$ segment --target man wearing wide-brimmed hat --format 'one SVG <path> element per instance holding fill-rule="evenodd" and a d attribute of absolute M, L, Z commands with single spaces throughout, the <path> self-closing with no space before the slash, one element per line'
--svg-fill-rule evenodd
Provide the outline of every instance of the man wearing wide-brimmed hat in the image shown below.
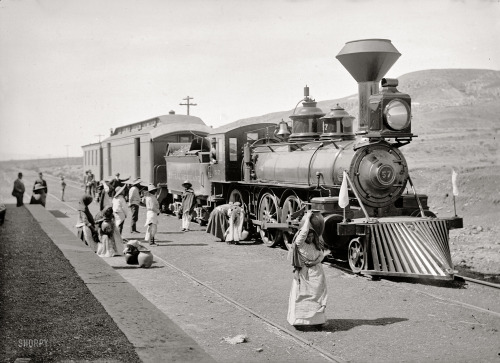
<path fill-rule="evenodd" d="M 125 184 L 117 189 L 113 198 L 112 204 L 113 212 L 115 219 L 116 226 L 117 226 L 121 235 L 123 228 L 124 223 L 127 216 L 127 205 L 123 194 L 126 187 Z"/>
<path fill-rule="evenodd" d="M 194 192 L 191 182 L 189 180 L 185 180 L 182 185 L 185 189 L 182 195 L 182 231 L 189 231 L 189 226 L 191 219 L 191 215 L 194 209 L 196 204 L 196 200 Z"/>
<path fill-rule="evenodd" d="M 140 177 L 131 182 L 131 187 L 129 191 L 129 205 L 131 212 L 131 233 L 140 233 L 136 228 L 136 223 L 138 219 L 140 201 L 141 201 L 140 195 L 139 188 L 141 181 Z"/>
<path fill-rule="evenodd" d="M 145 241 L 149 241 L 151 246 L 155 246 L 155 236 L 157 231 L 158 217 L 160 213 L 159 204 L 155 194 L 156 194 L 158 188 L 153 185 L 155 184 L 149 184 L 145 199 L 146 209 L 146 220 L 145 224 L 146 230 Z"/>

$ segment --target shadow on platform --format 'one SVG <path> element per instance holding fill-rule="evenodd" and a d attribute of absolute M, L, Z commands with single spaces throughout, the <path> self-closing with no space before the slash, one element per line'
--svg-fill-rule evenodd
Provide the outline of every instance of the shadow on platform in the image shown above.
<path fill-rule="evenodd" d="M 368 325 L 369 326 L 384 326 L 401 322 L 409 320 L 405 318 L 387 317 L 386 318 L 368 319 L 328 319 L 326 323 L 321 327 L 321 331 L 337 332 L 342 331 L 347 331 L 358 326 Z"/>

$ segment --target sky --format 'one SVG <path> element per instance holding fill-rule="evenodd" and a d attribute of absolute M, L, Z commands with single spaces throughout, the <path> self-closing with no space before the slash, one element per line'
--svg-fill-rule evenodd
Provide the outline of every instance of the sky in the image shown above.
<path fill-rule="evenodd" d="M 468 68 L 500 70 L 500 0 L 169 0 L 0 0 L 0 160 L 82 156 L 81 146 L 107 138 L 112 128 L 166 114 L 171 110 L 186 115 L 185 97 L 193 97 L 190 114 L 201 118 L 207 125 L 216 127 L 241 119 L 294 108 L 303 95 L 303 86 L 309 85 L 311 97 L 319 101 L 344 97 L 357 92 L 357 84 L 335 57 L 346 43 L 353 40 L 374 38 L 389 39 L 402 55 L 386 76 L 392 78 L 423 69 Z"/>

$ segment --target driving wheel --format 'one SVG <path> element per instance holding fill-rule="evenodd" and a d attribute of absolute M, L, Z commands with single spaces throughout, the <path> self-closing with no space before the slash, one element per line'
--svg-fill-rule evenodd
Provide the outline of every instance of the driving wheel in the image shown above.
<path fill-rule="evenodd" d="M 258 220 L 267 224 L 275 223 L 279 223 L 278 212 L 278 203 L 277 199 L 273 194 L 269 193 L 265 193 L 261 198 L 259 203 L 258 214 Z M 282 238 L 282 232 L 277 229 L 265 229 L 259 228 L 260 236 L 264 244 L 270 247 L 275 247 L 281 242 Z"/>
<path fill-rule="evenodd" d="M 281 217 L 281 222 L 286 223 L 291 222 L 295 219 L 299 219 L 294 215 L 303 207 L 302 201 L 295 195 L 289 195 L 283 203 Z M 283 232 L 283 243 L 288 250 L 290 249 L 292 241 L 293 241 L 294 233 L 290 232 Z"/>

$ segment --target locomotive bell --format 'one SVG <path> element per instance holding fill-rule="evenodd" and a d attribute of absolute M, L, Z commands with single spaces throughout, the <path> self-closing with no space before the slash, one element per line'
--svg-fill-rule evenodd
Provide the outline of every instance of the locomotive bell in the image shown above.
<path fill-rule="evenodd" d="M 306 85 L 304 89 L 304 98 L 302 104 L 304 106 L 293 112 L 295 113 L 289 116 L 292 121 L 292 133 L 289 139 L 291 141 L 296 141 L 313 140 L 319 138 L 318 119 L 326 114 L 321 109 L 316 106 L 317 102 L 309 97 L 309 89 Z"/>
<path fill-rule="evenodd" d="M 337 103 L 337 106 L 331 109 L 329 113 L 323 117 L 319 119 L 322 123 L 322 130 L 323 132 L 320 136 L 320 140 L 328 140 L 336 138 L 342 138 L 343 140 L 347 140 L 354 139 L 353 127 L 353 123 L 354 117 L 350 115 L 341 107 Z"/>
<path fill-rule="evenodd" d="M 279 128 L 277 132 L 276 131 L 276 136 L 278 136 L 284 139 L 285 140 L 287 140 L 290 135 L 290 132 L 288 128 L 288 124 L 283 120 L 279 123 Z"/>

